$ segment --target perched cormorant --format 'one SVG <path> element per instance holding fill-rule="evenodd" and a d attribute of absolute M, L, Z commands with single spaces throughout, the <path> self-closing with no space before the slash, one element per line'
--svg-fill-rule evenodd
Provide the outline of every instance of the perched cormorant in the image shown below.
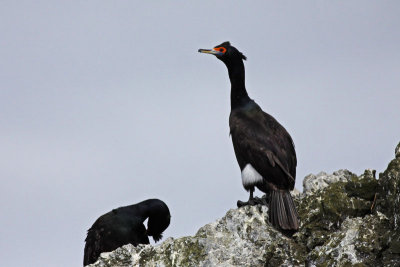
<path fill-rule="evenodd" d="M 126 244 L 131 244 L 135 246 L 139 244 L 149 244 L 149 240 L 148 236 L 152 236 L 155 242 L 159 241 L 162 237 L 163 231 L 169 226 L 171 217 L 168 207 L 163 201 L 156 199 L 149 199 L 136 204 L 115 209 L 99 217 L 88 231 L 85 241 L 84 258 L 84 266 L 96 262 L 101 253 L 112 251 Z M 143 223 L 148 218 L 147 227 L 147 231 Z"/>
<path fill-rule="evenodd" d="M 286 129 L 275 119 L 270 115 L 266 113 L 249 97 L 245 87 L 245 70 L 243 61 L 247 58 L 227 41 L 210 49 L 199 49 L 198 52 L 214 55 L 226 65 L 231 83 L 231 111 L 229 119 L 230 132 L 236 157 L 241 170 L 242 182 L 245 189 L 251 193 L 248 202 L 238 201 L 238 207 L 245 205 L 255 205 L 258 201 L 253 197 L 254 187 L 269 194 L 269 221 L 276 227 L 287 233 L 292 233 L 298 230 L 299 225 L 298 214 L 289 190 L 293 190 L 295 182 L 297 160 L 293 141 Z"/>

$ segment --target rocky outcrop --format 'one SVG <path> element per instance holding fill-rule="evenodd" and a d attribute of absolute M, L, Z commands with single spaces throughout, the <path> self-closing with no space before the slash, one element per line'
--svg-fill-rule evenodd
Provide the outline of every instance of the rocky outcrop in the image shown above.
<path fill-rule="evenodd" d="M 98 261 L 90 266 L 251 266 L 400 266 L 400 145 L 395 149 L 396 157 L 389 164 L 387 169 L 376 179 L 374 170 L 366 170 L 362 175 L 358 176 L 346 170 L 340 170 L 331 174 L 321 173 L 305 177 L 303 184 L 303 193 L 294 195 L 301 221 L 300 231 L 291 237 L 287 237 L 272 227 L 268 221 L 268 207 L 260 205 L 229 210 L 224 217 L 199 229 L 194 236 L 167 239 L 159 246 L 143 245 L 136 247 L 127 245 L 109 253 L 103 253 Z"/>

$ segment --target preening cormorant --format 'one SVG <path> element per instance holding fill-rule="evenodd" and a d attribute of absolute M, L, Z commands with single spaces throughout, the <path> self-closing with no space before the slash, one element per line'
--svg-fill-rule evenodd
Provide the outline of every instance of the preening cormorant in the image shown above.
<path fill-rule="evenodd" d="M 85 241 L 84 258 L 84 266 L 96 262 L 101 253 L 112 251 L 126 244 L 131 244 L 135 246 L 139 244 L 149 244 L 149 240 L 148 236 L 152 236 L 155 242 L 159 241 L 162 237 L 163 231 L 169 226 L 171 217 L 168 207 L 163 201 L 156 199 L 150 199 L 136 204 L 115 209 L 99 217 L 88 231 Z M 147 230 L 143 223 L 148 217 Z"/>
<path fill-rule="evenodd" d="M 238 207 L 245 205 L 256 205 L 256 199 L 252 197 L 255 187 L 264 192 L 269 194 L 269 221 L 276 227 L 288 233 L 292 233 L 298 230 L 299 226 L 298 214 L 289 190 L 293 190 L 295 184 L 296 168 L 297 162 L 294 144 L 290 135 L 280 123 L 270 115 L 266 113 L 249 97 L 245 87 L 245 70 L 243 61 L 247 58 L 227 41 L 210 49 L 199 49 L 198 52 L 214 55 L 226 65 L 231 83 L 231 111 L 229 119 L 230 132 L 236 157 L 241 170 L 242 182 L 245 189 L 251 193 L 248 202 L 238 201 Z"/>

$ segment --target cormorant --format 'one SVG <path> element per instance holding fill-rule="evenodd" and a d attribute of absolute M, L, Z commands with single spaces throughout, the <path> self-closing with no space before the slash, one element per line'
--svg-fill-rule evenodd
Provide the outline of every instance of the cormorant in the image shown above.
<path fill-rule="evenodd" d="M 163 231 L 169 226 L 171 217 L 167 205 L 162 201 L 158 199 L 149 199 L 136 204 L 115 209 L 99 217 L 88 231 L 85 241 L 84 258 L 84 266 L 96 262 L 101 253 L 112 251 L 124 245 L 129 243 L 135 246 L 139 244 L 149 244 L 149 240 L 148 236 L 152 236 L 155 242 L 159 241 L 162 237 Z M 148 218 L 147 227 L 147 231 L 143 223 Z"/>
<path fill-rule="evenodd" d="M 245 85 L 245 70 L 243 61 L 247 58 L 227 41 L 210 49 L 199 49 L 198 52 L 214 55 L 226 65 L 231 83 L 231 111 L 229 119 L 230 133 L 236 157 L 241 170 L 242 182 L 245 189 L 251 193 L 248 202 L 237 201 L 238 207 L 257 204 L 257 199 L 252 197 L 255 187 L 264 192 L 269 194 L 269 221 L 277 228 L 289 234 L 293 233 L 298 230 L 299 226 L 298 214 L 289 191 L 294 189 L 297 162 L 294 144 L 291 137 L 284 127 L 274 118 L 262 110 L 248 95 Z"/>

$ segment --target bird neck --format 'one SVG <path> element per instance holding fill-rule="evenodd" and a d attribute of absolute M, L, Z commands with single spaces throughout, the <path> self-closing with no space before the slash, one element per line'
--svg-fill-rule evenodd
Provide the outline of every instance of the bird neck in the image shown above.
<path fill-rule="evenodd" d="M 245 70 L 244 65 L 242 59 L 238 59 L 238 60 L 233 63 L 235 64 L 227 64 L 228 71 L 231 84 L 231 109 L 241 106 L 249 101 L 250 99 L 246 90 L 245 85 Z"/>
<path fill-rule="evenodd" d="M 156 217 L 159 210 L 160 209 L 156 203 L 155 204 L 153 200 L 146 200 L 139 203 L 125 207 L 126 211 L 134 216 L 139 220 L 142 222 L 151 217 Z"/>
<path fill-rule="evenodd" d="M 160 213 L 162 213 L 162 207 L 159 202 L 152 200 L 147 200 L 142 202 L 144 205 L 142 206 L 143 210 L 143 215 L 147 218 L 156 218 L 160 216 Z"/>

